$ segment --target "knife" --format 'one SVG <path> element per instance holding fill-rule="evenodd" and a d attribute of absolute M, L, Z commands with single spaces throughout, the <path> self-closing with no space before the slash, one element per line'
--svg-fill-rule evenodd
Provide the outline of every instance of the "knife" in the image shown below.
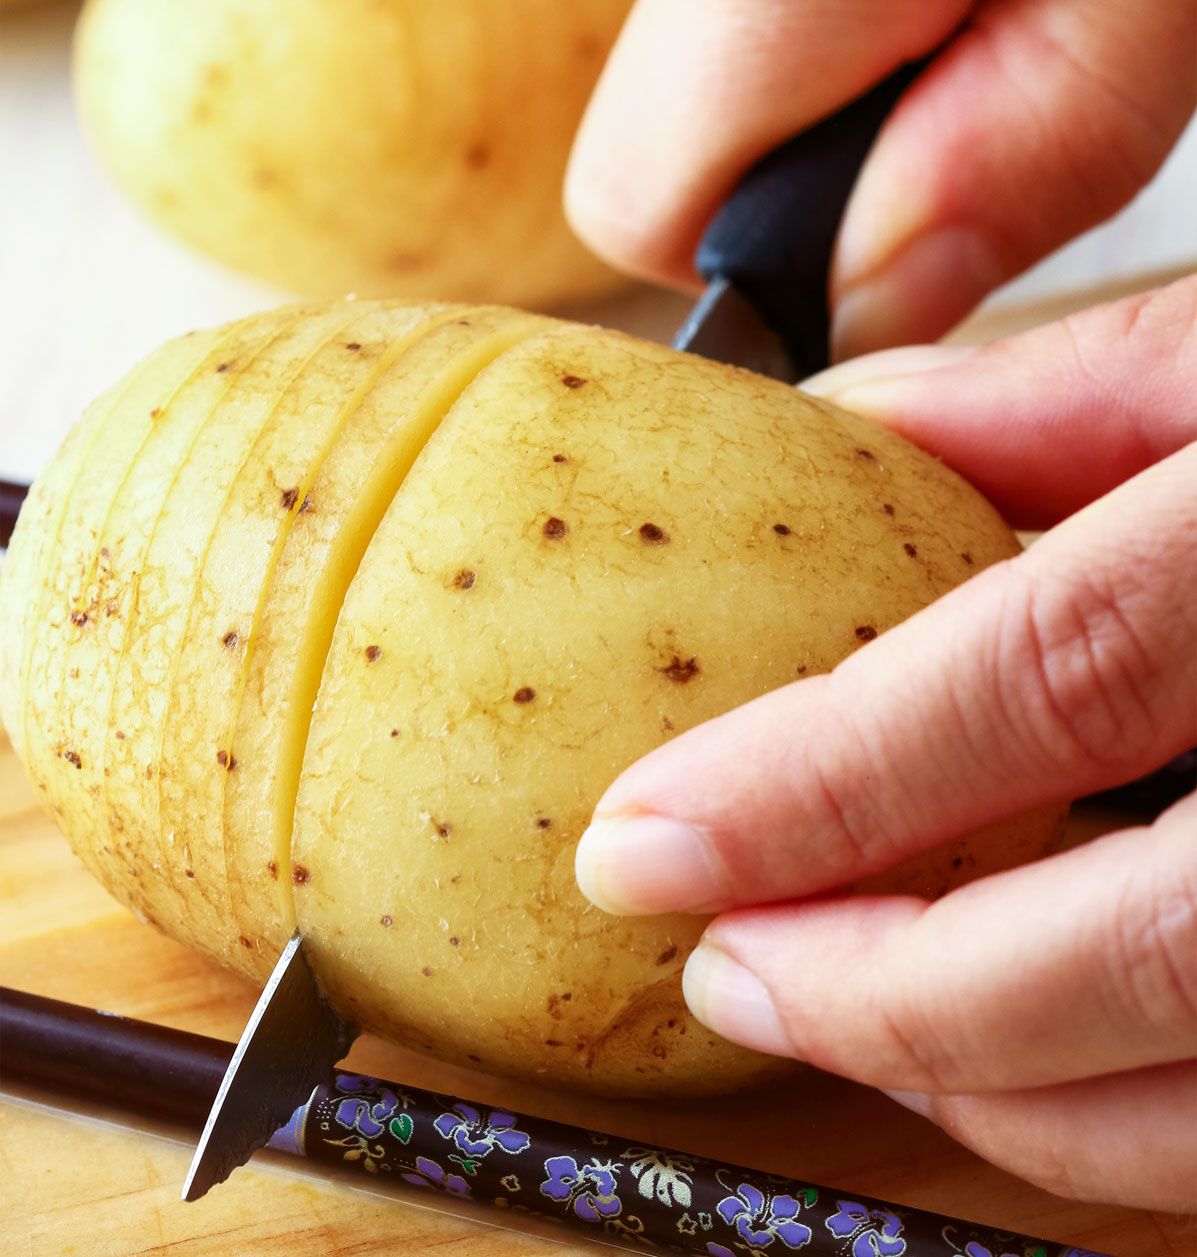
<path fill-rule="evenodd" d="M 929 62 L 929 56 L 903 65 L 865 94 L 773 150 L 748 171 L 710 223 L 698 247 L 694 267 L 709 285 L 673 340 L 673 347 L 736 365 L 792 383 L 830 365 L 830 316 L 828 286 L 835 240 L 852 188 L 884 121 L 906 89 Z"/>
<path fill-rule="evenodd" d="M 644 1253 L 669 1251 L 699 1257 L 734 1257 L 772 1245 L 813 1257 L 873 1254 L 877 1257 L 950 1257 L 987 1252 L 1030 1257 L 1077 1257 L 1076 1249 L 684 1153 L 352 1073 L 331 1071 L 302 1100 L 282 1129 L 269 1133 L 267 1147 L 329 1170 L 356 1173 L 376 1188 L 458 1214 L 474 1205 L 477 1220 L 553 1234 L 539 1223 L 556 1224 L 556 1238 L 582 1239 Z M 235 1051 L 221 1041 L 0 988 L 0 1038 L 4 1042 L 3 1084 L 68 1095 L 75 1110 L 80 1099 L 183 1126 L 197 1127 L 219 1088 L 215 1112 L 227 1116 L 235 1106 L 259 1111 L 284 1098 L 267 1069 L 267 1062 L 295 1049 L 289 1036 L 313 1017 L 333 1036 L 354 1033 L 328 1007 L 298 945 L 287 947 L 270 984 L 273 998 L 260 1004 Z M 226 1144 L 219 1163 L 210 1151 L 198 1158 L 188 1181 L 198 1196 L 204 1176 L 226 1172 L 230 1149 L 220 1118 L 209 1117 L 206 1148 Z M 244 1089 L 260 1084 L 266 1101 Z M 331 1036 L 323 1051 L 336 1053 Z"/>

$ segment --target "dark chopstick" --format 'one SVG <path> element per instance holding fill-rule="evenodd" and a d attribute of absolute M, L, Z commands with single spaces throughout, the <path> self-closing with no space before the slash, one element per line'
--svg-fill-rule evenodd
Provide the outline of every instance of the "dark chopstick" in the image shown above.
<path fill-rule="evenodd" d="M 0 548 L 6 548 L 11 538 L 20 509 L 28 493 L 29 486 L 0 479 Z"/>
<path fill-rule="evenodd" d="M 365 1171 L 382 1190 L 414 1195 L 427 1205 L 481 1205 L 479 1220 L 514 1224 L 516 1212 L 572 1229 L 574 1237 L 648 1253 L 677 1253 L 700 1257 L 734 1257 L 746 1247 L 802 1248 L 806 1257 L 841 1257 L 849 1251 L 891 1257 L 947 1257 L 979 1251 L 1062 1257 L 1075 1250 L 1009 1232 L 666 1149 L 378 1079 L 337 1071 L 270 1141 L 269 1148 L 320 1163 L 326 1172 Z M 48 1091 L 199 1130 L 217 1091 L 233 1045 L 0 987 L 0 1024 L 4 1083 Z"/>

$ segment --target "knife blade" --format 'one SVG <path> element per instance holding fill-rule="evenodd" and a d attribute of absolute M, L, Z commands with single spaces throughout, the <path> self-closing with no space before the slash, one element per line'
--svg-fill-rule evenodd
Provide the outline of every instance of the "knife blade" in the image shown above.
<path fill-rule="evenodd" d="M 357 1036 L 358 1030 L 341 1015 L 325 995 L 306 958 L 301 936 L 297 930 L 287 943 L 249 1019 L 230 1060 L 193 1157 L 182 1192 L 183 1201 L 197 1200 L 265 1145 L 311 1095 L 317 1084 L 329 1076 Z"/>
<path fill-rule="evenodd" d="M 828 286 L 837 231 L 858 175 L 887 116 L 930 58 L 924 58 L 901 66 L 864 95 L 777 147 L 748 171 L 710 223 L 698 247 L 694 266 L 709 285 L 673 341 L 673 347 L 747 368 L 792 383 L 826 367 L 830 360 L 830 316 Z"/>

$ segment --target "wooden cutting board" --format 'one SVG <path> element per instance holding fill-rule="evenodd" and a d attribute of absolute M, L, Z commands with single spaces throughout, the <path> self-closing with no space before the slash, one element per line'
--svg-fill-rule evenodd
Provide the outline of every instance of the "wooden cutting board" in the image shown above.
<path fill-rule="evenodd" d="M 137 1254 L 327 1257 L 378 1252 L 445 1257 L 500 1257 L 600 1251 L 585 1245 L 565 1246 L 428 1211 L 345 1185 L 300 1174 L 282 1157 L 248 1167 L 194 1206 L 177 1201 L 191 1149 L 183 1137 L 129 1130 L 79 1113 L 36 1106 L 4 1095 L 0 1110 L 0 1250 L 36 1256 L 122 1257 Z M 348 1058 L 362 1071 L 680 1148 L 1128 1257 L 1177 1257 L 1197 1251 L 1197 1220 L 1056 1199 L 981 1162 L 930 1125 L 875 1092 L 811 1071 L 772 1091 L 694 1106 L 615 1102 L 565 1095 L 440 1065 L 366 1037 Z M 232 1040 L 237 1037 L 256 995 L 244 981 L 189 953 L 134 918 L 94 883 L 40 810 L 8 743 L 0 734 L 0 983 Z M 1110 818 L 1087 816 L 1074 821 L 1074 829 L 1110 827 Z"/>

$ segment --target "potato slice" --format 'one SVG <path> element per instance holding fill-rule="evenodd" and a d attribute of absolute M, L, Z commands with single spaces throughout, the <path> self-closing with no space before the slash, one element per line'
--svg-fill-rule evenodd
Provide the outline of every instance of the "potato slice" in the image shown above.
<path fill-rule="evenodd" d="M 235 691 L 236 670 L 220 659 L 232 653 L 220 641 L 227 628 L 201 627 L 195 620 L 195 606 L 210 599 L 212 581 L 219 581 L 228 616 L 237 616 L 242 586 L 249 584 L 256 600 L 259 568 L 269 550 L 239 508 L 238 487 L 271 471 L 258 461 L 264 446 L 277 452 L 276 430 L 296 418 L 287 405 L 297 390 L 304 404 L 301 427 L 335 419 L 354 387 L 346 330 L 369 322 L 374 307 L 350 303 L 317 313 L 293 309 L 252 359 L 239 366 L 219 407 L 197 435 L 168 492 L 141 567 L 139 593 L 112 692 L 105 761 L 111 825 L 122 833 L 137 832 L 143 913 L 178 934 L 183 927 L 205 938 L 232 934 L 219 828 L 219 794 L 214 805 L 197 788 L 205 773 L 222 774 L 214 756 L 224 730 L 219 713 Z M 192 677 L 196 655 L 204 655 L 206 689 L 190 691 L 184 704 L 171 706 L 172 695 Z M 204 861 L 209 848 L 193 842 L 193 830 L 210 818 L 217 828 L 215 864 Z M 278 489 L 274 489 L 267 529 L 285 528 L 294 512 L 280 509 Z M 305 430 L 294 433 L 295 458 L 305 466 Z M 182 819 L 168 807 L 195 788 Z M 374 368 L 363 360 L 356 366 L 366 380 Z M 329 343 L 330 364 L 321 369 L 321 352 Z M 179 893 L 179 886 L 193 881 L 192 894 Z M 239 545 L 228 545 L 229 532 L 238 533 Z M 216 634 L 212 651 L 204 653 L 210 634 Z M 281 462 L 277 470 L 286 477 L 291 469 Z"/>
<path fill-rule="evenodd" d="M 890 433 L 755 376 L 599 331 L 560 326 L 503 354 L 469 386 L 421 453 L 366 552 L 341 610 L 314 712 L 296 805 L 293 856 L 297 915 L 329 991 L 368 1026 L 447 1058 L 621 1093 L 728 1089 L 776 1067 L 709 1035 L 683 1008 L 679 968 L 705 923 L 696 917 L 616 920 L 588 906 L 573 883 L 572 850 L 599 794 L 622 768 L 672 734 L 803 674 L 820 672 L 982 566 L 1015 552 L 1017 543 L 989 506 L 945 468 Z"/>
<path fill-rule="evenodd" d="M 102 737 L 105 708 L 93 696 L 103 677 L 110 677 L 125 634 L 121 602 L 128 602 L 146 536 L 158 514 L 172 460 L 183 457 L 174 437 L 198 415 L 205 417 L 219 393 L 210 387 L 209 375 L 224 353 L 236 353 L 251 334 L 245 324 L 176 339 L 156 352 L 119 385 L 111 412 L 97 411 L 83 423 L 96 425 L 81 472 L 73 484 L 43 576 L 44 589 L 28 647 L 24 687 L 24 761 L 34 784 L 51 799 L 51 810 L 74 840 L 75 850 L 89 867 L 131 904 L 139 899 L 133 879 L 107 871 L 111 849 L 103 803 L 105 784 L 98 756 L 92 753 Z M 150 481 L 141 474 L 142 458 L 148 449 L 161 456 L 159 479 Z M 137 500 L 138 513 L 120 509 L 126 493 Z"/>
<path fill-rule="evenodd" d="M 544 326 L 544 322 L 503 309 L 459 310 L 407 350 L 356 409 L 309 490 L 315 510 L 301 515 L 285 545 L 253 631 L 244 703 L 230 745 L 239 765 L 228 778 L 225 821 L 229 878 L 243 945 L 250 945 L 260 972 L 268 971 L 295 923 L 291 895 L 290 841 L 294 802 L 313 701 L 341 603 L 366 545 L 420 450 L 457 397 L 478 372 L 512 344 Z"/>
<path fill-rule="evenodd" d="M 23 707 L 30 651 L 40 616 L 47 584 L 46 567 L 57 551 L 59 531 L 77 480 L 86 463 L 92 446 L 100 438 L 106 422 L 126 388 L 129 380 L 123 380 L 89 406 L 81 420 L 73 426 L 47 466 L 36 479 L 22 506 L 11 543 L 0 569 L 0 599 L 11 619 L 0 636 L 0 715 L 15 753 L 23 758 L 25 725 Z"/>

